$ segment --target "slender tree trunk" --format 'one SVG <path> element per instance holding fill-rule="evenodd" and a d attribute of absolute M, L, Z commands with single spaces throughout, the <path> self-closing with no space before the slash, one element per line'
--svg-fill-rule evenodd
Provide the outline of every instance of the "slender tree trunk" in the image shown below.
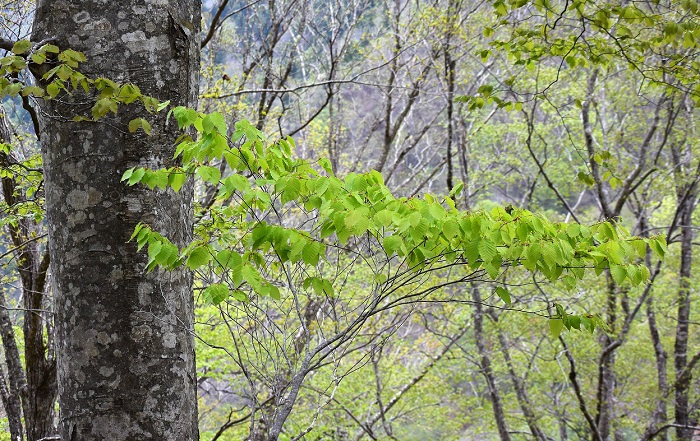
<path fill-rule="evenodd" d="M 118 181 L 125 169 L 136 166 L 160 167 L 173 165 L 173 141 L 177 135 L 172 124 L 166 127 L 165 117 L 153 121 L 153 136 L 127 131 L 128 121 L 144 113 L 138 105 L 122 105 L 117 116 L 109 116 L 97 122 L 71 122 L 80 99 L 90 104 L 90 97 L 73 96 L 44 102 L 41 134 L 46 186 L 47 222 L 55 289 L 60 421 L 60 430 L 63 441 L 104 440 L 197 440 L 198 433 L 193 337 L 193 303 L 190 274 L 185 271 L 145 273 L 146 255 L 137 252 L 135 243 L 126 243 L 135 225 L 142 220 L 181 246 L 191 236 L 191 186 L 176 194 L 171 190 L 154 192 L 140 186 L 128 187 Z M 136 84 L 144 94 L 179 104 L 194 106 L 196 102 L 201 4 L 199 0 L 135 0 L 120 2 L 93 0 L 37 1 L 33 41 L 54 38 L 57 46 L 85 52 L 88 61 L 79 70 L 91 78 L 103 77 Z"/>
<path fill-rule="evenodd" d="M 26 388 L 26 381 L 21 363 L 14 332 L 5 301 L 5 293 L 0 289 L 0 332 L 2 336 L 4 355 L 8 369 L 6 382 L 4 376 L 4 372 L 0 371 L 2 385 L 2 401 L 8 420 L 11 437 L 12 441 L 24 441 L 24 432 L 22 422 L 22 415 L 21 398 L 22 390 Z"/>
<path fill-rule="evenodd" d="M 446 183 L 447 185 L 447 192 L 451 191 L 454 186 L 453 155 L 452 148 L 454 136 L 454 108 L 455 71 L 456 63 L 452 58 L 450 53 L 451 49 L 449 37 L 444 49 L 445 67 L 445 76 L 447 84 L 447 145 L 446 149 L 447 169 Z"/>
<path fill-rule="evenodd" d="M 546 441 L 547 438 L 539 426 L 535 413 L 533 412 L 531 403 L 528 396 L 527 391 L 523 385 L 523 383 L 515 372 L 515 368 L 511 359 L 505 335 L 498 329 L 498 335 L 502 353 L 508 369 L 510 379 L 516 394 L 517 399 L 531 433 L 536 441 Z"/>
<path fill-rule="evenodd" d="M 692 198 L 686 201 L 681 217 L 681 255 L 679 273 L 678 298 L 678 314 L 676 330 L 676 339 L 674 347 L 674 365 L 677 378 L 685 379 L 678 383 L 675 392 L 675 424 L 682 426 L 690 426 L 689 411 L 689 391 L 691 375 L 683 376 L 687 363 L 687 352 L 689 336 L 690 301 L 690 281 L 692 265 L 692 250 L 693 244 L 692 221 L 693 205 Z M 676 427 L 676 438 L 680 441 L 693 439 L 693 430 L 683 427 Z"/>
<path fill-rule="evenodd" d="M 491 367 L 491 362 L 483 334 L 483 312 L 481 296 L 478 287 L 472 287 L 472 298 L 475 304 L 474 321 L 475 342 L 480 358 L 481 373 L 485 376 L 493 409 L 494 417 L 501 441 L 510 441 L 511 439 L 507 427 L 500 394 L 496 385 L 495 379 Z"/>
<path fill-rule="evenodd" d="M 646 299 L 646 313 L 651 339 L 654 349 L 657 372 L 658 390 L 659 395 L 656 406 L 650 417 L 645 430 L 641 438 L 642 441 L 647 441 L 653 438 L 659 425 L 666 421 L 668 417 L 667 402 L 667 396 L 669 389 L 667 374 L 667 367 L 668 355 L 661 341 L 661 336 L 656 319 L 654 303 L 654 296 L 652 292 Z M 648 217 L 645 209 L 642 209 L 638 217 L 639 221 L 639 229 L 643 237 L 648 237 L 649 227 Z M 647 249 L 645 260 L 645 265 L 651 269 L 651 250 Z M 664 430 L 656 436 L 662 441 L 668 441 L 668 431 Z M 647 200 L 646 194 L 641 200 Z"/>

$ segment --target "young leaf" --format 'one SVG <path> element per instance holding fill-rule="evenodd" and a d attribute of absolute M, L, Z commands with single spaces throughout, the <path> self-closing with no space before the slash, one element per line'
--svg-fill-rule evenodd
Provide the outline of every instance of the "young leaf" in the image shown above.
<path fill-rule="evenodd" d="M 203 180 L 209 182 L 214 185 L 218 184 L 221 178 L 221 174 L 218 168 L 209 166 L 199 166 L 196 171 L 196 175 L 200 176 Z"/>
<path fill-rule="evenodd" d="M 511 298 L 510 294 L 505 288 L 501 287 L 497 287 L 496 290 L 496 294 L 508 305 L 512 304 L 511 303 Z"/>
<path fill-rule="evenodd" d="M 211 257 L 208 247 L 204 246 L 200 246 L 195 248 L 190 252 L 186 262 L 186 264 L 189 268 L 193 270 L 198 268 L 208 263 Z"/>
<path fill-rule="evenodd" d="M 217 283 L 208 286 L 202 293 L 202 298 L 207 302 L 216 305 L 226 299 L 229 295 L 229 289 L 227 285 L 219 283 Z"/>
<path fill-rule="evenodd" d="M 12 48 L 12 52 L 17 55 L 20 55 L 26 53 L 30 49 L 32 45 L 30 41 L 26 40 L 21 40 L 16 42 L 15 42 Z"/>
<path fill-rule="evenodd" d="M 554 318 L 549 320 L 549 324 L 550 334 L 553 338 L 558 338 L 562 331 L 564 326 L 563 320 L 560 318 Z"/>
<path fill-rule="evenodd" d="M 137 118 L 130 121 L 128 126 L 129 132 L 134 133 L 140 128 L 147 134 L 150 135 L 152 132 L 152 128 L 149 122 L 142 118 Z"/>

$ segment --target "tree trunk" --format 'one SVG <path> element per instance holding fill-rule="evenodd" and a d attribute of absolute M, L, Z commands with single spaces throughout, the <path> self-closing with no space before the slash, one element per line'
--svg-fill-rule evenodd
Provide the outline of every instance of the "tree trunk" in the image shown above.
<path fill-rule="evenodd" d="M 0 376 L 2 391 L 2 401 L 5 412 L 7 416 L 12 441 L 24 441 L 24 432 L 22 424 L 21 391 L 26 388 L 26 382 L 19 355 L 19 351 L 16 344 L 15 335 L 5 301 L 5 293 L 0 288 L 0 329 L 7 368 L 8 366 L 7 381 L 4 377 L 4 373 L 0 368 Z"/>
<path fill-rule="evenodd" d="M 689 416 L 689 392 L 691 375 L 683 375 L 687 365 L 687 353 L 689 337 L 690 303 L 690 278 L 692 274 L 692 259 L 693 235 L 692 230 L 693 198 L 688 198 L 682 211 L 681 218 L 681 253 L 679 273 L 678 298 L 678 317 L 676 329 L 676 338 L 674 346 L 674 365 L 677 378 L 684 378 L 677 385 L 675 392 L 675 412 L 676 438 L 680 441 L 693 439 L 693 430 L 685 427 L 691 424 Z"/>
<path fill-rule="evenodd" d="M 173 165 L 173 142 L 177 134 L 173 125 L 166 126 L 165 117 L 153 121 L 153 136 L 147 137 L 140 131 L 131 135 L 127 129 L 129 121 L 144 114 L 139 105 L 123 105 L 116 116 L 106 117 L 97 122 L 72 122 L 77 103 L 92 98 L 75 95 L 44 102 L 41 135 L 46 187 L 47 221 L 55 293 L 60 421 L 60 430 L 63 441 L 156 439 L 169 440 L 195 440 L 198 436 L 193 332 L 193 302 L 190 273 L 183 271 L 146 273 L 147 255 L 137 252 L 134 242 L 127 243 L 135 225 L 142 220 L 181 246 L 191 237 L 192 186 L 179 191 L 151 191 L 141 186 L 128 187 L 118 181 L 125 169 L 136 166 L 161 167 Z M 105 77 L 121 83 L 133 82 L 144 94 L 183 105 L 196 105 L 199 60 L 198 39 L 201 9 L 200 0 L 135 0 L 124 2 L 93 0 L 38 0 L 32 40 L 54 39 L 59 48 L 83 51 L 88 59 L 78 69 L 90 78 Z"/>
<path fill-rule="evenodd" d="M 479 354 L 481 371 L 485 378 L 488 386 L 489 396 L 493 409 L 494 417 L 501 441 L 510 441 L 511 438 L 507 428 L 501 397 L 497 387 L 491 366 L 491 360 L 486 345 L 483 333 L 483 311 L 481 294 L 478 287 L 472 287 L 472 299 L 474 302 L 474 329 L 476 346 Z"/>
<path fill-rule="evenodd" d="M 538 423 L 537 418 L 534 412 L 526 389 L 523 385 L 523 381 L 519 378 L 515 371 L 515 367 L 512 361 L 508 347 L 508 343 L 504 334 L 500 329 L 497 330 L 502 354 L 507 366 L 510 379 L 516 394 L 517 399 L 526 422 L 534 439 L 538 441 L 547 441 L 547 438 Z"/>

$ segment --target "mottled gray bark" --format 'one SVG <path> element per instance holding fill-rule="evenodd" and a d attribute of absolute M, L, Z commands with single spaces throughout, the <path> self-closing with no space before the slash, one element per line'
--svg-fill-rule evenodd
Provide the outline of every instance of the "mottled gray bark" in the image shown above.
<path fill-rule="evenodd" d="M 146 255 L 137 252 L 135 243 L 126 243 L 138 221 L 144 221 L 179 245 L 190 239 L 192 188 L 184 187 L 178 195 L 171 190 L 155 192 L 141 186 L 128 187 L 119 182 L 123 170 L 135 166 L 159 167 L 172 165 L 173 141 L 177 135 L 172 120 L 167 127 L 164 117 L 153 118 L 153 137 L 127 131 L 128 121 L 144 114 L 139 105 L 122 106 L 117 116 L 109 116 L 96 123 L 70 121 L 77 111 L 89 109 L 91 98 L 75 96 L 44 102 L 41 134 L 46 186 L 47 218 L 55 288 L 60 424 L 62 440 L 195 440 L 198 436 L 193 337 L 193 303 L 190 274 L 185 271 L 145 273 Z M 108 0 L 38 0 L 32 40 L 38 41 L 54 36 L 57 46 L 84 52 L 88 60 L 79 69 L 90 78 L 105 77 L 121 83 L 134 82 L 144 94 L 183 105 L 196 105 L 201 4 L 199 0 L 135 0 L 120 2 Z"/>

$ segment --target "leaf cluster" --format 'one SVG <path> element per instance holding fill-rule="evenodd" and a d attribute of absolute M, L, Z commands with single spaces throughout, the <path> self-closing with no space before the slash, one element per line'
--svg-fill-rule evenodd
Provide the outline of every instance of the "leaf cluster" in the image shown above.
<path fill-rule="evenodd" d="M 667 246 L 662 237 L 645 238 L 633 237 L 617 222 L 600 222 L 590 226 L 571 223 L 553 223 L 526 210 L 497 207 L 489 211 L 459 212 L 451 196 L 395 197 L 384 184 L 381 174 L 375 171 L 336 176 L 325 158 L 315 163 L 293 157 L 294 141 L 290 138 L 271 143 L 247 121 L 238 122 L 230 140 L 223 115 L 217 113 L 205 114 L 177 106 L 171 112 L 181 129 L 195 128 L 198 139 L 183 134 L 176 149 L 176 155 L 182 159 L 182 167 L 157 170 L 133 168 L 126 171 L 121 179 L 131 185 L 139 183 L 179 191 L 186 176 L 216 189 L 215 203 L 202 214 L 196 240 L 179 250 L 166 238 L 141 223 L 134 234 L 140 248 L 148 243 L 149 270 L 158 265 L 171 268 L 184 264 L 193 270 L 207 269 L 215 277 L 202 293 L 208 301 L 217 303 L 231 296 L 238 299 L 247 299 L 247 293 L 280 298 L 281 290 L 312 289 L 319 295 L 335 296 L 333 283 L 319 269 L 325 264 L 331 264 L 329 249 L 342 249 L 352 254 L 359 243 L 370 244 L 364 248 L 387 264 L 374 268 L 374 283 L 381 288 L 391 286 L 399 270 L 420 274 L 439 268 L 459 267 L 497 281 L 511 268 L 541 274 L 551 281 L 560 280 L 570 289 L 574 289 L 589 269 L 598 274 L 608 269 L 616 283 L 640 284 L 649 278 L 649 270 L 638 262 L 645 256 L 648 246 L 662 258 Z M 590 329 L 601 324 L 589 318 L 570 319 L 560 313 L 561 326 Z M 305 277 L 298 283 L 283 277 L 287 265 L 302 266 Z M 512 301 L 506 288 L 500 286 L 495 292 L 507 305 Z M 212 167 L 210 161 L 219 161 L 227 167 Z"/>

